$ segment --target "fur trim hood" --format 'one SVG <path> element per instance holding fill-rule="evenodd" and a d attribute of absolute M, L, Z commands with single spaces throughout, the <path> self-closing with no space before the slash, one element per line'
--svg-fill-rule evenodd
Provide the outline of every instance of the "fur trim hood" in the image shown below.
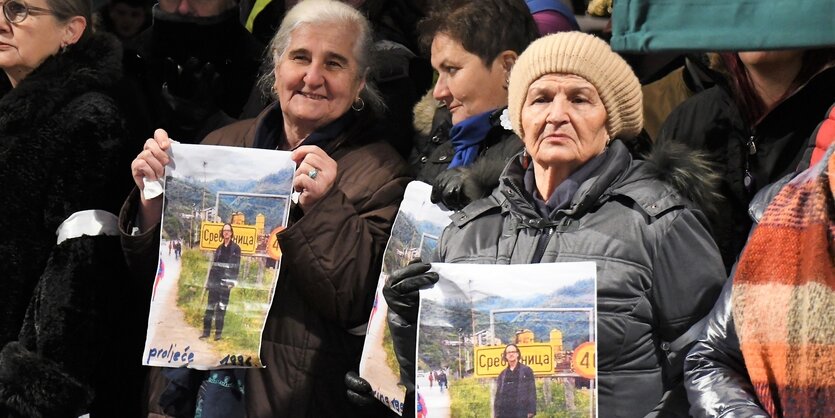
<path fill-rule="evenodd" d="M 438 108 L 438 101 L 434 99 L 432 88 L 414 105 L 413 110 L 413 125 L 416 132 L 423 135 L 430 135 L 432 130 L 435 113 Z"/>
<path fill-rule="evenodd" d="M 35 121 L 47 119 L 57 107 L 61 107 L 69 101 L 86 92 L 108 90 L 122 77 L 122 50 L 119 42 L 113 35 L 103 32 L 97 32 L 76 44 L 67 48 L 65 52 L 51 56 L 19 83 L 17 87 L 10 90 L 0 100 L 0 131 L 6 131 L 10 127 L 18 123 L 25 127 Z"/>
<path fill-rule="evenodd" d="M 716 167 L 710 162 L 707 153 L 691 149 L 687 145 L 672 141 L 662 141 L 654 144 L 653 148 L 645 157 L 647 171 L 654 177 L 669 184 L 677 191 L 707 213 L 715 213 L 717 203 L 723 198 L 719 190 L 721 178 Z"/>

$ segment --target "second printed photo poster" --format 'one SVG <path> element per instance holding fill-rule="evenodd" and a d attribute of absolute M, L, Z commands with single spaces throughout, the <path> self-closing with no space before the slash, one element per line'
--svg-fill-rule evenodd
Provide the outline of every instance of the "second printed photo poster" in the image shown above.
<path fill-rule="evenodd" d="M 432 271 L 439 273 L 440 281 L 430 289 L 422 290 L 418 329 L 416 388 L 416 416 L 420 418 L 471 417 L 597 417 L 596 352 L 596 271 L 594 262 L 512 265 L 432 264 Z"/>
<path fill-rule="evenodd" d="M 195 145 L 173 143 L 169 153 L 172 161 L 166 168 L 158 269 L 154 284 L 143 363 L 152 366 L 209 369 L 263 366 L 259 356 L 263 329 L 274 295 L 281 257 L 276 235 L 287 226 L 295 167 L 289 152 L 231 147 Z"/>
<path fill-rule="evenodd" d="M 391 234 L 384 253 L 384 259 L 372 310 L 369 320 L 359 369 L 360 375 L 370 384 L 376 398 L 399 415 L 403 413 L 406 389 L 400 382 L 400 369 L 394 350 L 391 335 L 386 318 L 388 307 L 381 292 L 386 280 L 392 272 L 409 264 L 411 260 L 418 258 L 425 262 L 431 261 L 441 234 L 450 221 L 450 212 L 431 202 L 430 197 L 432 187 L 424 182 L 412 181 L 407 187 L 396 218 L 393 224 Z"/>

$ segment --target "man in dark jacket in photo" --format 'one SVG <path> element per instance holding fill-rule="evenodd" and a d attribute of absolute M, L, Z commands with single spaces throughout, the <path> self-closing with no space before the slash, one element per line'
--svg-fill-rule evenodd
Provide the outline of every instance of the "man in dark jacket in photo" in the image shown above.
<path fill-rule="evenodd" d="M 516 344 L 507 344 L 501 358 L 507 363 L 507 367 L 500 373 L 496 381 L 496 391 L 494 405 L 494 417 L 499 418 L 532 418 L 536 413 L 536 388 L 532 369 L 519 361 L 521 357 L 521 352 Z"/>

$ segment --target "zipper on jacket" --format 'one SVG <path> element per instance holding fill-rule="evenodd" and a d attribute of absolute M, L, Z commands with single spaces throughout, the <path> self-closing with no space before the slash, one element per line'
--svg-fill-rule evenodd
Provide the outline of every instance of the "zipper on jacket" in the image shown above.
<path fill-rule="evenodd" d="M 744 172 L 743 185 L 748 193 L 752 194 L 756 187 L 755 179 L 751 171 L 751 158 L 757 154 L 756 139 L 756 130 L 754 127 L 749 138 L 745 144 L 745 151 Z"/>
<path fill-rule="evenodd" d="M 532 258 L 530 262 L 532 264 L 540 263 L 543 256 L 551 235 L 552 235 L 555 229 L 554 227 L 549 227 L 541 230 L 543 232 L 539 235 L 536 248 Z"/>

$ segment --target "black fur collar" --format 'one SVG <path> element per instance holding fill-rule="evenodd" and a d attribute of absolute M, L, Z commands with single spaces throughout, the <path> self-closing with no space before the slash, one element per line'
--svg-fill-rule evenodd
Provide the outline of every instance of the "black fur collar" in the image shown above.
<path fill-rule="evenodd" d="M 10 90 L 0 100 L 0 132 L 6 132 L 11 126 L 27 126 L 31 123 L 48 118 L 55 110 L 81 94 L 91 91 L 103 91 L 113 86 L 122 76 L 122 56 L 121 47 L 118 40 L 108 33 L 101 32 L 93 34 L 86 39 L 68 48 L 65 52 L 51 56 L 19 83 L 17 87 Z"/>

